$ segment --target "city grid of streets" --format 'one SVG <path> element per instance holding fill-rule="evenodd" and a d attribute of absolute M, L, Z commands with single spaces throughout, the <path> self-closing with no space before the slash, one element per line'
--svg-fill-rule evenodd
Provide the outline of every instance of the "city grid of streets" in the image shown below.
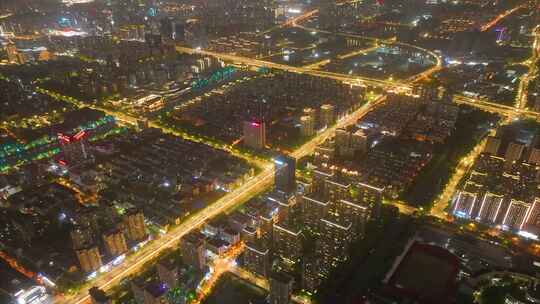
<path fill-rule="evenodd" d="M 122 264 L 92 281 L 92 285 L 107 290 L 131 274 L 136 273 L 140 267 L 164 250 L 175 246 L 184 235 L 199 227 L 210 219 L 232 208 L 261 193 L 273 184 L 274 169 L 272 164 L 262 164 L 259 160 L 258 164 L 263 166 L 263 171 L 240 187 L 191 217 L 159 239 L 153 241 L 138 252 L 126 259 Z M 435 66 L 411 78 L 406 82 L 388 81 L 364 77 L 351 76 L 343 74 L 320 71 L 310 67 L 297 67 L 222 53 L 177 46 L 177 51 L 192 54 L 200 54 L 214 57 L 235 64 L 253 67 L 265 67 L 294 73 L 307 74 L 337 80 L 356 85 L 365 85 L 379 87 L 392 91 L 410 92 L 412 83 L 416 81 L 427 77 L 440 69 L 442 65 L 441 57 L 426 49 L 418 48 L 433 56 L 436 62 Z M 367 103 L 359 109 L 343 118 L 335 125 L 327 129 L 305 144 L 290 154 L 297 159 L 313 153 L 315 147 L 333 135 L 336 129 L 351 125 L 372 109 L 372 107 L 384 101 L 385 97 L 380 97 L 375 100 Z M 484 142 L 480 142 L 470 154 L 461 161 L 468 166 L 461 164 L 442 194 L 431 210 L 431 214 L 442 219 L 447 219 L 445 209 L 457 183 L 467 171 L 476 155 L 480 152 Z M 456 96 L 454 101 L 476 107 L 505 116 L 513 117 L 520 114 L 536 118 L 540 117 L 538 113 L 463 96 Z M 87 287 L 74 294 L 59 299 L 58 303 L 86 303 L 89 299 Z M 121 121 L 135 124 L 137 119 L 124 113 L 105 109 L 100 109 L 116 117 Z M 300 16 L 292 22 L 287 23 L 281 26 L 298 26 L 310 31 L 320 31 L 316 29 L 302 27 L 298 23 L 312 16 L 314 12 L 308 12 L 305 17 Z M 396 202 L 393 204 L 402 212 L 408 214 L 415 212 L 416 208 Z M 150 126 L 160 128 L 164 132 L 183 137 L 185 135 L 150 122 Z M 366 39 L 366 37 L 348 34 L 338 33 L 336 34 Z M 534 53 L 538 52 L 538 47 L 534 47 Z M 521 91 L 519 96 L 526 93 Z M 419 48 L 411 45 L 405 46 Z"/>
<path fill-rule="evenodd" d="M 220 147 L 237 156 L 244 158 L 260 167 L 261 172 L 215 202 L 194 214 L 159 238 L 153 240 L 136 252 L 130 255 L 120 264 L 112 268 L 109 272 L 100 274 L 83 288 L 72 294 L 57 295 L 54 303 L 88 303 L 90 299 L 88 292 L 89 288 L 94 286 L 104 290 L 109 290 L 124 279 L 138 272 L 147 262 L 152 260 L 166 249 L 176 247 L 183 236 L 200 227 L 209 220 L 241 204 L 266 190 L 273 184 L 275 172 L 274 164 L 236 153 L 231 149 Z M 319 67 L 328 63 L 328 60 L 299 67 L 208 50 L 177 45 L 176 52 L 210 56 L 238 66 L 246 66 L 252 68 L 267 68 L 301 74 L 306 74 L 336 80 L 353 85 L 381 88 L 388 92 L 411 93 L 413 84 L 427 78 L 443 68 L 441 56 L 429 50 L 409 44 L 388 40 L 380 43 L 396 44 L 423 52 L 432 58 L 434 66 L 401 82 L 322 71 Z M 464 104 L 503 116 L 505 123 L 517 117 L 526 117 L 540 120 L 540 113 L 527 109 L 526 105 L 529 83 L 539 75 L 537 65 L 540 49 L 540 26 L 536 26 L 532 33 L 534 40 L 532 48 L 532 56 L 525 62 L 528 72 L 521 77 L 514 106 L 507 106 L 487 100 L 458 95 L 454 96 L 454 101 L 459 104 Z M 296 159 L 312 154 L 317 146 L 333 136 L 336 130 L 353 124 L 378 105 L 383 104 L 387 98 L 383 95 L 369 101 L 358 109 L 342 118 L 334 125 L 318 133 L 315 137 L 289 154 Z M 481 140 L 468 155 L 461 160 L 455 172 L 430 211 L 431 215 L 446 221 L 448 216 L 445 210 L 459 182 L 470 170 L 476 158 L 482 151 L 486 140 Z M 311 10 L 263 33 L 284 27 L 297 27 L 307 31 L 370 40 L 374 38 L 345 33 L 336 33 L 302 26 L 301 23 L 317 14 L 319 10 Z M 230 271 L 262 288 L 268 289 L 268 283 L 231 264 L 233 258 L 229 256 L 216 262 L 221 265 L 209 284 L 215 283 L 217 277 L 226 271 Z M 92 107 L 113 116 L 121 123 L 136 125 L 138 118 L 124 112 L 108 109 L 93 105 Z M 508 16 L 523 8 L 523 4 L 499 14 L 483 26 L 481 31 L 487 31 Z M 165 133 L 192 140 L 187 134 L 163 126 L 156 121 L 149 120 L 149 126 L 159 129 Z M 395 201 L 391 202 L 403 213 L 412 214 L 419 209 Z M 372 47 L 347 54 L 344 58 L 369 51 L 376 47 Z M 42 93 L 58 97 L 53 93 L 42 89 Z M 301 299 L 293 299 L 296 303 L 303 303 Z M 89 106 L 75 103 L 77 107 Z M 239 254 L 240 249 L 234 253 Z"/>

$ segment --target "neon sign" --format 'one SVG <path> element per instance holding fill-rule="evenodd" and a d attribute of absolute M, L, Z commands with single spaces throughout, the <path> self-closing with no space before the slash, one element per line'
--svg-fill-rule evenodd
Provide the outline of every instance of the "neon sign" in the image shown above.
<path fill-rule="evenodd" d="M 198 80 L 193 82 L 192 85 L 192 89 L 195 90 L 199 90 L 204 88 L 212 84 L 218 83 L 231 78 L 234 73 L 238 70 L 234 67 L 229 66 L 222 69 L 220 69 L 213 73 L 210 77 Z"/>

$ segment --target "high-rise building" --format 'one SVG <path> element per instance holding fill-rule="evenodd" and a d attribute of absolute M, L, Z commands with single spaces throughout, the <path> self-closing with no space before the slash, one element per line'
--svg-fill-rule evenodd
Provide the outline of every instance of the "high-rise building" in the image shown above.
<path fill-rule="evenodd" d="M 353 133 L 348 131 L 344 129 L 337 129 L 335 133 L 335 150 L 338 157 L 353 157 L 355 152 L 359 152 L 363 153 L 367 152 L 368 147 L 367 142 L 367 137 L 363 130 L 360 129 Z"/>
<path fill-rule="evenodd" d="M 331 126 L 335 121 L 335 108 L 333 105 L 329 104 L 325 104 L 320 107 L 320 118 L 321 126 Z"/>
<path fill-rule="evenodd" d="M 333 179 L 334 175 L 333 173 L 327 172 L 319 169 L 315 169 L 314 171 L 313 169 L 312 187 L 311 192 L 320 195 L 325 195 L 326 191 L 326 180 L 329 179 Z"/>
<path fill-rule="evenodd" d="M 271 214 L 267 213 L 266 213 L 259 215 L 260 228 L 259 226 L 260 232 L 260 238 L 264 245 L 269 246 L 271 246 L 273 242 L 273 230 L 274 218 Z"/>
<path fill-rule="evenodd" d="M 459 191 L 456 196 L 454 202 L 453 210 L 453 214 L 459 217 L 466 218 L 470 218 L 473 210 L 478 198 L 476 193 L 472 193 L 465 191 Z"/>
<path fill-rule="evenodd" d="M 19 59 L 17 47 L 16 48 L 15 44 L 8 44 L 6 47 L 7 56 L 9 64 L 10 63 L 19 63 Z"/>
<path fill-rule="evenodd" d="M 185 263 L 194 267 L 199 270 L 203 270 L 206 265 L 206 258 L 205 251 L 206 237 L 202 233 L 198 232 L 192 232 L 187 234 L 182 238 L 180 246 L 181 253 L 183 260 Z"/>
<path fill-rule="evenodd" d="M 246 146 L 255 149 L 264 149 L 266 145 L 266 126 L 264 122 L 250 121 L 245 121 L 243 125 L 244 143 Z"/>
<path fill-rule="evenodd" d="M 281 155 L 276 157 L 274 161 L 275 167 L 275 189 L 282 192 L 287 193 L 294 193 L 296 189 L 296 158 L 285 155 Z"/>
<path fill-rule="evenodd" d="M 157 272 L 159 277 L 159 280 L 163 283 L 169 288 L 173 288 L 179 285 L 179 272 L 178 265 L 174 259 L 169 259 L 165 258 L 160 260 L 156 265 Z"/>
<path fill-rule="evenodd" d="M 63 134 L 58 134 L 59 141 L 61 150 L 63 155 L 63 159 L 61 160 L 61 164 L 73 167 L 77 166 L 83 163 L 92 159 L 91 155 L 88 153 L 86 145 L 87 145 L 86 140 L 87 135 L 85 131 L 81 131 L 72 136 L 67 135 Z"/>
<path fill-rule="evenodd" d="M 302 200 L 302 209 L 303 221 L 306 227 L 312 231 L 317 232 L 320 223 L 320 219 L 324 217 L 328 213 L 329 205 L 328 201 L 324 201 L 308 196 L 304 196 Z"/>
<path fill-rule="evenodd" d="M 361 129 L 359 129 L 352 133 L 350 144 L 352 148 L 356 151 L 361 151 L 359 152 L 363 153 L 367 152 L 368 148 L 368 142 L 366 133 Z"/>
<path fill-rule="evenodd" d="M 74 227 L 74 228 L 70 233 L 71 238 L 73 247 L 75 249 L 79 249 L 85 247 L 94 242 L 92 229 L 91 228 L 86 226 L 79 225 Z"/>
<path fill-rule="evenodd" d="M 300 132 L 301 136 L 306 137 L 310 137 L 314 135 L 315 133 L 315 122 L 313 118 L 310 116 L 306 115 L 300 117 Z"/>
<path fill-rule="evenodd" d="M 500 138 L 499 138 L 491 136 L 487 138 L 485 147 L 484 148 L 484 152 L 496 156 L 498 152 L 501 142 Z"/>
<path fill-rule="evenodd" d="M 480 209 L 478 213 L 477 220 L 487 223 L 492 224 L 496 223 L 500 213 L 503 202 L 504 196 L 488 192 L 486 192 L 483 197 L 480 205 Z"/>
<path fill-rule="evenodd" d="M 307 116 L 311 118 L 311 120 L 313 123 L 315 125 L 317 121 L 317 113 L 315 109 L 311 108 L 304 108 L 303 111 L 303 116 Z"/>
<path fill-rule="evenodd" d="M 118 229 L 114 229 L 116 230 L 109 231 L 103 234 L 103 240 L 108 253 L 112 256 L 118 256 L 128 251 L 127 245 L 123 231 Z"/>
<path fill-rule="evenodd" d="M 297 204 L 296 195 L 293 193 L 286 193 L 279 190 L 276 189 L 268 194 L 266 198 L 273 203 L 277 204 L 277 214 L 275 214 L 275 221 L 284 221 L 293 220 L 300 212 Z"/>
<path fill-rule="evenodd" d="M 246 226 L 241 232 L 241 238 L 245 243 L 250 242 L 255 242 L 258 238 L 259 237 L 258 234 L 259 230 L 256 228 L 252 226 Z"/>
<path fill-rule="evenodd" d="M 319 268 L 319 259 L 317 258 L 317 254 L 314 252 L 309 255 L 303 256 L 302 263 L 302 288 L 309 291 L 313 292 L 320 285 L 321 279 Z"/>
<path fill-rule="evenodd" d="M 319 259 L 319 267 L 320 277 L 327 278 L 331 271 L 341 263 L 347 260 L 348 256 L 348 249 L 353 238 L 352 223 L 346 221 L 336 216 L 332 216 L 320 220 L 320 234 L 316 241 L 316 252 Z"/>
<path fill-rule="evenodd" d="M 376 218 L 379 216 L 382 203 L 383 194 L 385 189 L 383 188 L 373 186 L 368 184 L 362 183 L 356 183 L 357 195 L 353 200 L 363 206 L 368 206 L 371 210 L 369 215 Z"/>
<path fill-rule="evenodd" d="M 351 235 L 353 239 L 361 238 L 365 233 L 365 227 L 369 219 L 370 215 L 370 210 L 369 205 L 364 205 L 356 201 L 341 200 L 338 205 L 338 211 L 336 215 L 344 221 L 351 224 Z"/>
<path fill-rule="evenodd" d="M 141 241 L 147 238 L 147 234 L 146 229 L 144 216 L 142 210 L 134 208 L 127 210 L 123 217 L 124 226 L 126 230 L 126 235 L 130 241 Z"/>
<path fill-rule="evenodd" d="M 336 152 L 337 156 L 344 156 L 344 154 L 349 154 L 346 152 L 348 152 L 347 148 L 349 147 L 350 137 L 350 132 L 342 128 L 340 128 L 335 131 L 334 143 L 335 141 Z"/>
<path fill-rule="evenodd" d="M 352 188 L 350 183 L 346 182 L 337 181 L 337 180 L 326 179 L 325 190 L 323 193 L 323 197 L 328 200 L 329 204 L 329 212 L 337 213 L 339 208 L 339 202 L 342 200 L 350 200 L 351 194 L 351 190 Z"/>
<path fill-rule="evenodd" d="M 273 243 L 274 253 L 281 258 L 286 261 L 290 263 L 295 263 L 299 260 L 301 256 L 302 234 L 301 229 L 297 225 L 293 225 L 287 222 L 280 223 L 275 223 L 273 226 Z"/>
<path fill-rule="evenodd" d="M 537 234 L 539 233 L 538 229 L 540 224 L 540 197 L 535 197 L 532 205 L 526 217 L 525 223 L 524 230 L 529 231 L 529 230 L 533 231 Z"/>
<path fill-rule="evenodd" d="M 260 242 L 246 242 L 246 249 L 244 252 L 244 265 L 246 269 L 254 273 L 267 278 L 270 268 L 270 253 L 269 249 Z"/>
<path fill-rule="evenodd" d="M 100 253 L 98 247 L 94 245 L 90 245 L 90 246 L 76 250 L 76 254 L 80 264 L 81 268 L 84 272 L 90 272 L 97 271 L 102 265 L 102 261 Z"/>
<path fill-rule="evenodd" d="M 538 165 L 540 165 L 540 148 L 531 148 L 530 153 L 529 151 L 528 163 Z"/>
<path fill-rule="evenodd" d="M 505 159 L 507 162 L 511 162 L 515 161 L 520 160 L 523 154 L 525 147 L 523 144 L 515 143 L 516 142 L 511 142 L 508 147 L 505 154 Z"/>
<path fill-rule="evenodd" d="M 184 22 L 174 22 L 173 25 L 173 30 L 172 37 L 175 41 L 179 41 L 181 42 L 185 41 L 185 30 L 186 26 Z"/>
<path fill-rule="evenodd" d="M 511 200 L 502 222 L 504 228 L 505 227 L 511 229 L 521 230 L 525 222 L 531 206 L 530 204 L 519 200 L 511 199 Z"/>
<path fill-rule="evenodd" d="M 334 145 L 328 144 L 324 144 L 320 145 L 315 148 L 313 164 L 317 166 L 320 166 L 331 163 L 334 159 L 335 153 L 335 149 Z"/>
<path fill-rule="evenodd" d="M 294 281 L 292 277 L 284 272 L 272 272 L 270 275 L 270 294 L 269 298 L 270 300 L 270 304 L 289 304 L 291 299 L 293 285 Z"/>
<path fill-rule="evenodd" d="M 540 95 L 536 96 L 535 96 L 533 100 L 533 107 L 532 105 L 533 111 L 538 112 L 540 112 Z"/>
<path fill-rule="evenodd" d="M 94 304 L 111 304 L 112 302 L 110 298 L 111 297 L 108 297 L 104 291 L 96 287 L 93 287 L 89 289 L 89 294 L 91 299 L 91 303 Z"/>

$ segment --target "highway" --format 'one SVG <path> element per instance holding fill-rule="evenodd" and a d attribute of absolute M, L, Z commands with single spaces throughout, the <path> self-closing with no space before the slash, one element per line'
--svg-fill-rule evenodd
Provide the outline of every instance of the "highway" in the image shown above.
<path fill-rule="evenodd" d="M 363 84 L 378 87 L 382 87 L 387 89 L 392 88 L 404 90 L 410 89 L 410 87 L 401 83 L 392 81 L 388 81 L 364 77 L 328 72 L 302 67 L 297 67 L 256 59 L 249 58 L 230 54 L 216 52 L 200 49 L 194 49 L 181 46 L 176 46 L 176 50 L 181 53 L 205 55 L 210 56 L 234 63 L 234 64 L 251 66 L 256 67 L 263 67 L 295 73 L 312 75 L 324 78 L 336 80 L 358 85 Z"/>
<path fill-rule="evenodd" d="M 397 41 L 394 39 L 385 40 L 372 37 L 364 36 L 351 33 L 333 32 L 322 30 L 315 28 L 311 28 L 303 26 L 296 24 L 296 27 L 303 29 L 310 32 L 322 33 L 349 38 L 360 39 L 372 41 L 378 44 L 392 44 L 405 47 L 411 48 L 424 53 L 430 55 L 435 62 L 435 67 L 442 67 L 442 61 L 441 56 L 434 52 L 430 50 L 414 45 L 407 43 Z"/>
<path fill-rule="evenodd" d="M 348 58 L 360 55 L 366 54 L 369 52 L 375 51 L 379 46 L 378 42 L 374 45 L 366 48 L 353 51 L 343 55 L 339 55 L 336 57 L 340 60 L 343 60 Z"/>
<path fill-rule="evenodd" d="M 175 47 L 180 53 L 199 54 L 214 57 L 240 65 L 244 65 L 256 67 L 265 67 L 295 73 L 312 75 L 325 78 L 336 80 L 355 85 L 362 85 L 380 87 L 386 90 L 397 90 L 403 92 L 410 92 L 412 89 L 411 85 L 395 81 L 389 81 L 329 72 L 321 71 L 304 67 L 295 67 L 277 63 L 228 54 L 220 53 L 198 49 L 194 49 L 181 46 Z M 500 114 L 506 116 L 523 116 L 535 119 L 540 119 L 540 113 L 524 109 L 518 109 L 508 106 L 479 99 L 472 98 L 461 95 L 455 95 L 454 100 L 456 103 L 465 104 L 491 112 Z M 440 69 L 440 67 L 436 66 L 431 69 L 410 78 L 407 83 L 410 83 L 429 76 L 432 73 Z"/>
<path fill-rule="evenodd" d="M 487 31 L 490 29 L 503 19 L 520 9 L 526 7 L 526 5 L 522 4 L 506 11 L 496 16 L 491 20 L 482 26 L 480 29 L 482 32 Z"/>
<path fill-rule="evenodd" d="M 491 102 L 479 99 L 472 98 L 461 95 L 455 95 L 453 101 L 458 104 L 464 104 L 481 109 L 485 111 L 498 114 L 507 117 L 518 117 L 520 116 L 533 119 L 540 121 L 540 113 L 533 111 L 525 109 L 520 109 L 513 107 L 501 104 Z"/>
<path fill-rule="evenodd" d="M 540 50 L 540 25 L 538 25 L 533 29 L 532 34 L 534 37 L 534 41 L 532 47 L 532 55 L 525 63 L 528 68 L 528 72 L 520 78 L 520 82 L 518 86 L 518 91 L 516 95 L 516 101 L 515 108 L 520 109 L 524 109 L 527 104 L 528 93 L 528 89 L 530 81 L 537 77 L 538 69 L 538 62 Z"/>

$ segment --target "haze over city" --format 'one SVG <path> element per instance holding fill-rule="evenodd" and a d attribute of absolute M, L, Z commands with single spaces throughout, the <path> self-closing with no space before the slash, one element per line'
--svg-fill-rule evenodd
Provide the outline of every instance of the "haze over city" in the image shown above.
<path fill-rule="evenodd" d="M 0 0 L 0 303 L 19 304 L 292 304 L 407 304 L 540 304 L 540 0 Z"/>

